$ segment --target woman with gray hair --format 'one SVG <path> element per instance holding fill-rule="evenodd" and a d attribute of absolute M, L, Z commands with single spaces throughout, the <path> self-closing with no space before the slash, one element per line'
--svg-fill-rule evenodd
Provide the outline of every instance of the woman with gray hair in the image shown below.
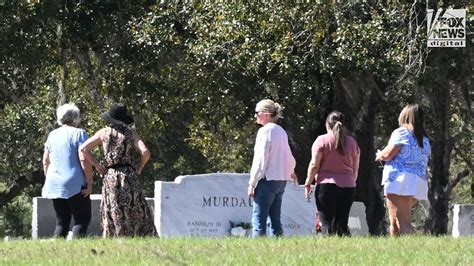
<path fill-rule="evenodd" d="M 74 218 L 74 224 L 70 238 L 81 237 L 85 236 L 91 219 L 91 202 L 89 196 L 92 190 L 92 167 L 79 150 L 80 145 L 86 141 L 88 137 L 87 133 L 82 129 L 78 128 L 80 121 L 80 112 L 78 107 L 74 104 L 68 103 L 57 108 L 57 121 L 60 127 L 50 132 L 47 139 L 43 156 L 43 167 L 46 178 L 42 191 L 42 197 L 52 199 L 54 208 L 56 215 L 56 227 L 54 233 L 54 237 L 66 237 L 69 231 L 70 222 L 72 217 Z"/>
<path fill-rule="evenodd" d="M 283 232 L 280 219 L 281 211 L 282 199 L 286 184 L 286 182 L 292 180 L 296 182 L 297 178 L 294 172 L 296 163 L 291 151 L 288 141 L 288 137 L 284 129 L 275 122 L 281 117 L 281 106 L 269 99 L 261 100 L 256 106 L 255 111 L 256 124 L 263 125 L 258 131 L 255 143 L 253 161 L 250 173 L 250 177 L 248 189 L 248 196 L 254 198 L 252 219 L 253 237 L 262 236 L 266 236 L 266 226 L 267 218 L 270 217 L 272 233 L 277 237 L 282 236 Z"/>

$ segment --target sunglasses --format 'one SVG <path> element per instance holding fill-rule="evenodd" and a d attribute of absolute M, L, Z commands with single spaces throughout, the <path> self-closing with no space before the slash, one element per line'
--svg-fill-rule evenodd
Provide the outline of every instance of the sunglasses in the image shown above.
<path fill-rule="evenodd" d="M 262 114 L 272 114 L 268 112 L 258 111 L 256 111 L 254 112 L 255 116 L 258 116 Z"/>

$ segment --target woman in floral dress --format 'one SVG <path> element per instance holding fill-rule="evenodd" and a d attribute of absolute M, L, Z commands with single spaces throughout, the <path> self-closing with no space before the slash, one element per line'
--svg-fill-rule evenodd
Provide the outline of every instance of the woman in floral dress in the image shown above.
<path fill-rule="evenodd" d="M 117 103 L 112 105 L 109 111 L 101 115 L 103 119 L 110 123 L 108 126 L 100 130 L 91 138 L 86 141 L 81 148 L 86 157 L 103 177 L 101 209 L 101 223 L 104 237 L 137 236 L 156 236 L 156 230 L 154 225 L 153 216 L 146 202 L 141 190 L 138 178 L 143 168 L 150 156 L 149 151 L 140 137 L 127 126 L 134 122 L 133 118 L 129 116 L 125 104 Z M 102 144 L 105 156 L 103 165 L 92 155 L 91 150 Z M 139 150 L 141 159 L 138 165 L 132 165 L 132 153 L 135 149 Z"/>

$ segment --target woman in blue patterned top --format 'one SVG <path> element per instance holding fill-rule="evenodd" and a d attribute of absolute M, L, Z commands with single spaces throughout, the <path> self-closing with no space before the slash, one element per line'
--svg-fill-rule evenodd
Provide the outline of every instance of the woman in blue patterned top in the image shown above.
<path fill-rule="evenodd" d="M 390 232 L 391 236 L 396 236 L 400 234 L 410 234 L 413 230 L 411 223 L 411 214 L 412 206 L 419 200 L 427 200 L 428 187 L 427 180 L 427 166 L 430 153 L 430 144 L 423 125 L 424 121 L 423 112 L 421 108 L 416 104 L 406 106 L 399 115 L 399 123 L 400 127 L 393 131 L 387 146 L 381 151 L 376 152 L 376 161 L 386 161 L 383 172 L 382 185 L 384 185 L 384 193 L 386 197 L 390 223 Z"/>

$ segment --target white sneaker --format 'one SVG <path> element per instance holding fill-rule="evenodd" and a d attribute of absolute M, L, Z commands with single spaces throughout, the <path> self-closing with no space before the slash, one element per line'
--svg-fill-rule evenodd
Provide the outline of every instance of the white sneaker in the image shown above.
<path fill-rule="evenodd" d="M 67 237 L 66 236 L 66 241 L 71 241 L 75 238 L 72 231 L 69 231 Z"/>

